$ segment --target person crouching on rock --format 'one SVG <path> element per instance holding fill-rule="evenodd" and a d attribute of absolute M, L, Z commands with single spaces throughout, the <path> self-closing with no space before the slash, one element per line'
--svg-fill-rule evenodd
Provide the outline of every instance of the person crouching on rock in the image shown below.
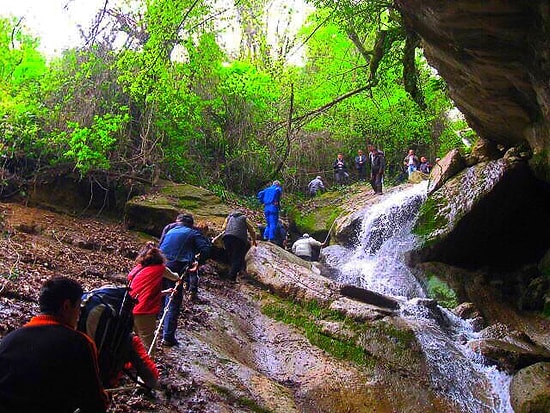
<path fill-rule="evenodd" d="M 318 241 L 311 237 L 305 232 L 302 237 L 293 243 L 292 252 L 297 256 L 309 262 L 313 261 L 314 252 L 313 249 L 316 248 L 322 248 L 327 245 Z"/>

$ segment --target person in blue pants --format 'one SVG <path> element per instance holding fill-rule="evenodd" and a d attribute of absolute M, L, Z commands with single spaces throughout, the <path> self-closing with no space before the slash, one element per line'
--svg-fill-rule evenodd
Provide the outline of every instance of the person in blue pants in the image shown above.
<path fill-rule="evenodd" d="M 161 236 L 159 248 L 167 259 L 167 267 L 181 276 L 186 272 L 186 288 L 192 301 L 197 300 L 198 284 L 198 265 L 203 264 L 210 255 L 211 243 L 197 230 L 193 228 L 194 222 L 192 215 L 188 214 L 179 214 L 175 222 L 166 226 Z M 163 345 L 169 347 L 178 345 L 175 335 L 178 317 L 183 299 L 183 290 L 181 282 L 176 288 L 176 283 L 164 278 L 162 289 L 177 288 L 176 292 L 171 301 L 166 295 L 164 302 L 164 307 L 168 306 L 163 326 Z"/>
<path fill-rule="evenodd" d="M 270 241 L 274 242 L 276 238 L 276 230 L 279 219 L 280 200 L 282 196 L 282 189 L 279 181 L 275 180 L 272 185 L 259 192 L 257 196 L 259 200 L 264 206 L 264 213 L 266 221 L 266 227 L 264 233 L 264 238 Z"/>

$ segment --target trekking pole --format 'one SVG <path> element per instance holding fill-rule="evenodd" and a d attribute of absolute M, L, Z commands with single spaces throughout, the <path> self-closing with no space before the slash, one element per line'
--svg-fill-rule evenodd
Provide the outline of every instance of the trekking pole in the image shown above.
<path fill-rule="evenodd" d="M 185 275 L 190 267 L 190 265 L 187 265 L 179 278 L 176 282 L 169 297 L 168 301 L 165 306 L 163 313 L 158 326 L 155 332 L 153 340 L 150 347 L 148 351 L 148 355 L 151 355 L 160 334 L 165 319 L 171 303 L 174 297 L 177 292 L 178 287 L 180 286 L 183 281 Z"/>
<path fill-rule="evenodd" d="M 212 239 L 211 242 L 213 245 L 215 242 L 215 241 L 225 234 L 225 231 L 222 231 L 222 232 Z"/>
<path fill-rule="evenodd" d="M 340 216 L 340 215 L 336 217 L 330 227 L 326 237 L 324 241 L 324 244 L 326 244 L 330 236 L 330 234 L 337 220 Z"/>

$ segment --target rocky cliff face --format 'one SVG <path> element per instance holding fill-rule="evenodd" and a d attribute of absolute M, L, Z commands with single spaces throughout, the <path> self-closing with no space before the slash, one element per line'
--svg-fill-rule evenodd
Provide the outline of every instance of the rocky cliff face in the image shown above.
<path fill-rule="evenodd" d="M 473 2 L 469 0 L 395 0 L 406 25 L 420 35 L 427 58 L 448 83 L 451 96 L 470 124 L 482 137 L 506 148 L 527 144 L 534 154 L 529 164 L 538 177 L 550 182 L 550 3 L 545 0 L 490 0 Z"/>

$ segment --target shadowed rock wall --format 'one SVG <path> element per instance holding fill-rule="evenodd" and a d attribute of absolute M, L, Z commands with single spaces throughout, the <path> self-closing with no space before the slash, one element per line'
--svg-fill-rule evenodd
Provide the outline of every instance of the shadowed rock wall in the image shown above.
<path fill-rule="evenodd" d="M 483 138 L 508 147 L 528 143 L 534 155 L 529 164 L 539 178 L 550 182 L 550 3 L 546 0 L 486 0 L 482 1 L 462 0 L 395 0 L 406 25 L 420 35 L 427 59 L 448 83 L 451 96 L 470 124 Z"/>

